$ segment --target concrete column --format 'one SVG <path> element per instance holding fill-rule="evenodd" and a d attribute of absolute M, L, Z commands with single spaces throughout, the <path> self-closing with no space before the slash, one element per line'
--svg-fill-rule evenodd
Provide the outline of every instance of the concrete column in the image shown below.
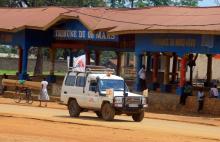
<path fill-rule="evenodd" d="M 125 67 L 125 53 L 123 51 L 120 56 L 121 57 L 120 61 L 121 59 L 121 67 L 120 72 L 120 76 L 123 76 L 125 73 L 124 69 Z"/>
<path fill-rule="evenodd" d="M 169 79 L 170 65 L 170 57 L 168 55 L 164 55 L 165 57 L 164 71 L 164 83 L 165 85 L 169 84 Z"/>
<path fill-rule="evenodd" d="M 153 73 L 152 77 L 154 77 L 152 79 L 153 83 L 156 83 L 158 79 L 158 75 L 159 63 L 159 54 L 157 53 L 156 52 L 153 56 Z"/>
<path fill-rule="evenodd" d="M 134 69 L 136 69 L 136 58 L 135 53 L 131 54 L 133 55 L 134 63 Z"/>
<path fill-rule="evenodd" d="M 121 53 L 120 52 L 116 52 L 117 58 L 117 65 L 116 74 L 120 76 L 121 64 Z"/>
<path fill-rule="evenodd" d="M 147 55 L 147 65 L 146 69 L 147 71 L 151 71 L 151 66 L 152 58 L 149 52 Z"/>
<path fill-rule="evenodd" d="M 212 55 L 211 54 L 207 54 L 208 61 L 207 62 L 207 85 L 210 86 L 212 78 Z"/>
<path fill-rule="evenodd" d="M 70 47 L 69 52 L 70 62 L 69 63 L 69 67 L 73 67 L 73 53 L 71 48 Z"/>
<path fill-rule="evenodd" d="M 180 72 L 180 79 L 179 86 L 182 87 L 185 85 L 186 79 L 186 72 L 187 58 L 186 56 L 183 56 L 181 60 L 181 61 L 180 65 L 181 63 L 180 67 L 181 65 Z"/>
<path fill-rule="evenodd" d="M 22 58 L 22 70 L 20 74 L 19 75 L 19 79 L 23 80 L 27 79 L 27 71 L 28 57 L 28 47 L 23 47 Z"/>
<path fill-rule="evenodd" d="M 90 65 L 90 50 L 89 49 L 85 49 L 86 61 L 86 65 Z"/>
<path fill-rule="evenodd" d="M 142 65 L 145 65 L 146 67 L 147 62 L 147 60 L 146 62 L 147 57 L 145 52 L 142 56 Z"/>
<path fill-rule="evenodd" d="M 172 82 L 175 82 L 176 80 L 177 66 L 178 57 L 175 52 L 174 54 L 173 52 L 173 59 L 172 72 Z"/>
<path fill-rule="evenodd" d="M 54 75 L 55 68 L 55 64 L 56 52 L 56 48 L 49 48 L 50 54 L 50 75 Z"/>
<path fill-rule="evenodd" d="M 97 50 L 95 50 L 95 65 L 100 65 L 100 56 L 101 52 Z"/>
<path fill-rule="evenodd" d="M 18 64 L 18 73 L 20 74 L 22 71 L 22 63 L 23 51 L 21 47 L 18 47 L 18 53 L 19 57 Z"/>
<path fill-rule="evenodd" d="M 136 76 L 137 74 L 136 79 L 136 84 L 135 85 L 136 91 L 141 91 L 140 79 L 139 78 L 138 72 L 140 71 L 142 64 L 142 56 L 143 55 L 139 54 L 134 55 L 136 56 Z"/>

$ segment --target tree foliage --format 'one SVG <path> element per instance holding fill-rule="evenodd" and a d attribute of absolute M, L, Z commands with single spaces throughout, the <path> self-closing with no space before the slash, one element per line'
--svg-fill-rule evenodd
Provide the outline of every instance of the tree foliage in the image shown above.
<path fill-rule="evenodd" d="M 197 6 L 198 4 L 198 0 L 108 0 L 107 2 L 111 4 L 108 4 L 112 7 L 136 7 L 153 6 Z"/>
<path fill-rule="evenodd" d="M 170 6 L 168 5 L 175 6 L 197 6 L 198 4 L 198 0 L 0 0 L 0 6 L 11 7 L 23 7 L 23 5 L 27 5 L 25 6 L 30 7 L 51 6 L 68 6 L 87 7 L 91 7 L 108 6 L 116 8 L 125 7 L 135 7 L 154 6 Z"/>
<path fill-rule="evenodd" d="M 89 7 L 105 6 L 105 1 L 101 0 L 1 0 L 0 2 L 0 6 L 11 7 L 32 7 L 49 6 L 68 6 Z"/>

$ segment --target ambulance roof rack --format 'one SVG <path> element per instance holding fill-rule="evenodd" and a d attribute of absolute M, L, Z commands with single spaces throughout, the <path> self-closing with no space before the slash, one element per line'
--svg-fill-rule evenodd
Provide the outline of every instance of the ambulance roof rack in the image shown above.
<path fill-rule="evenodd" d="M 107 68 L 103 66 L 97 66 L 91 65 L 87 65 L 85 70 L 86 70 L 87 73 L 109 73 L 114 74 L 115 72 L 115 70 L 113 69 Z"/>

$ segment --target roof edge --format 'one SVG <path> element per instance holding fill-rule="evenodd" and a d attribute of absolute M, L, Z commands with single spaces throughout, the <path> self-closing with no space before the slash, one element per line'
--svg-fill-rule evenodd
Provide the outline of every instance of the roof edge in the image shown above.
<path fill-rule="evenodd" d="M 170 30 L 151 30 L 147 29 L 149 30 L 129 30 L 125 31 L 113 32 L 108 32 L 109 35 L 117 35 L 132 34 L 144 34 L 148 33 L 150 34 L 157 33 L 157 34 L 162 33 L 166 33 L 170 34 L 168 33 L 175 34 L 199 34 L 206 35 L 204 34 L 215 35 L 220 35 L 220 29 L 219 31 L 213 30 L 212 31 L 208 30 L 174 30 L 176 29 Z"/>

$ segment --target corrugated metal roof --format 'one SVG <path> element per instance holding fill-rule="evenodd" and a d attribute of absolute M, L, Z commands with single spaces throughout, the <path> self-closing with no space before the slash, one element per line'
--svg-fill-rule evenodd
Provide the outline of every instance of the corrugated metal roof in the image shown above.
<path fill-rule="evenodd" d="M 78 19 L 90 30 L 105 30 L 113 34 L 141 33 L 167 33 L 165 32 L 174 33 L 199 33 L 220 34 L 220 7 L 193 8 L 191 7 L 150 7 L 139 9 L 118 9 L 96 8 L 81 8 L 59 7 L 49 7 L 45 8 L 34 8 L 20 9 L 0 8 L 0 30 L 17 31 L 21 29 L 28 28 L 43 30 L 45 30 L 60 20 L 68 18 L 69 19 Z"/>

